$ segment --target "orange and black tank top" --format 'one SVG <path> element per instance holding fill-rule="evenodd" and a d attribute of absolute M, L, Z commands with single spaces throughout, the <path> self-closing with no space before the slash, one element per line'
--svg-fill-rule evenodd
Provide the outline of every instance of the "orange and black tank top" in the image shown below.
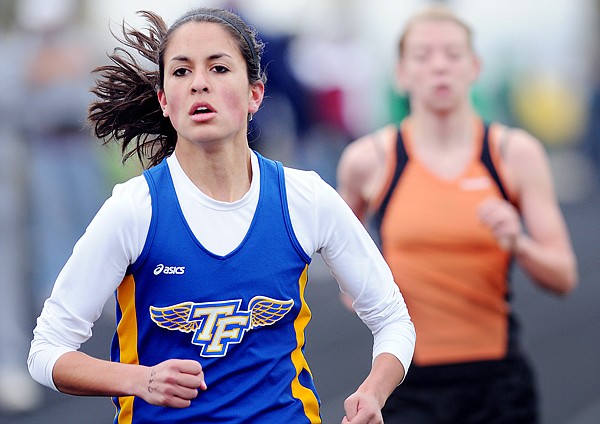
<path fill-rule="evenodd" d="M 413 363 L 418 366 L 425 366 L 502 359 L 507 357 L 513 345 L 514 328 L 508 301 L 509 287 L 508 278 L 511 260 L 510 254 L 500 248 L 490 230 L 482 225 L 477 218 L 477 209 L 484 199 L 491 196 L 509 199 L 499 175 L 499 159 L 489 140 L 500 132 L 500 126 L 496 124 L 489 126 L 477 119 L 475 132 L 476 142 L 470 161 L 459 176 L 450 180 L 441 178 L 432 172 L 414 155 L 409 122 L 405 121 L 397 133 L 395 160 L 388 160 L 387 180 L 372 209 L 375 227 L 379 234 L 382 251 L 403 294 L 417 332 L 417 340 Z"/>

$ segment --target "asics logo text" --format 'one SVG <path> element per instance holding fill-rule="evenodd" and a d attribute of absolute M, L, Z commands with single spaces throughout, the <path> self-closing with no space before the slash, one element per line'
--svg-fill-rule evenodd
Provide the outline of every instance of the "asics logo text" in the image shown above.
<path fill-rule="evenodd" d="M 164 274 L 169 275 L 181 275 L 185 273 L 185 267 L 183 266 L 166 266 L 162 264 L 158 264 L 154 270 L 154 272 L 153 270 L 154 275 Z"/>

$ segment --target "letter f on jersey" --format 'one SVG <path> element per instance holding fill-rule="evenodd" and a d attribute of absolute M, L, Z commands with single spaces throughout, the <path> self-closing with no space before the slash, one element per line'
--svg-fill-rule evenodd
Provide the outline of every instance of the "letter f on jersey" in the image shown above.
<path fill-rule="evenodd" d="M 294 300 L 281 301 L 262 296 L 256 296 L 250 302 L 247 311 L 240 310 L 241 299 L 216 302 L 197 303 L 185 302 L 162 308 L 150 306 L 150 317 L 158 326 L 170 330 L 175 330 L 188 333 L 194 332 L 192 343 L 201 347 L 200 356 L 207 357 L 225 356 L 230 344 L 241 342 L 246 331 L 257 327 L 272 325 L 286 315 L 291 310 Z"/>

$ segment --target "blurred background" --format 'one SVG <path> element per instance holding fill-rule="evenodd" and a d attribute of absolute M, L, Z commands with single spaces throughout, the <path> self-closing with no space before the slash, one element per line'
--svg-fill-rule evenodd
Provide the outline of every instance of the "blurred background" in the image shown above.
<path fill-rule="evenodd" d="M 140 172 L 136 165 L 122 166 L 118 152 L 101 146 L 84 127 L 94 67 L 107 63 L 106 54 L 116 46 L 111 34 L 125 20 L 135 26 L 142 23 L 134 12 L 144 9 L 160 13 L 169 23 L 191 7 L 215 5 L 234 9 L 257 28 L 266 46 L 264 61 L 268 73 L 267 98 L 254 120 L 250 135 L 252 147 L 290 167 L 315 170 L 328 182 L 335 186 L 335 168 L 341 151 L 350 141 L 389 122 L 399 122 L 407 111 L 406 97 L 395 89 L 392 78 L 398 35 L 409 16 L 433 0 L 285 0 L 219 1 L 161 0 L 0 0 L 0 80 L 3 84 L 0 103 L 0 317 L 0 422 L 8 424 L 43 423 L 111 423 L 114 410 L 108 399 L 67 397 L 40 386 L 29 378 L 25 364 L 31 333 L 43 302 L 77 240 L 114 185 Z M 516 268 L 514 277 L 515 309 L 521 320 L 525 346 L 533 360 L 540 386 L 543 424 L 598 424 L 600 420 L 600 287 L 598 283 L 600 226 L 600 0 L 488 0 L 484 1 L 450 0 L 437 2 L 448 4 L 473 26 L 476 50 L 483 60 L 483 72 L 473 91 L 474 104 L 484 118 L 527 129 L 546 145 L 557 190 L 578 257 L 581 277 L 579 288 L 568 298 L 559 298 L 540 292 Z M 337 286 L 317 256 L 311 270 L 311 284 L 306 294 L 313 311 L 306 350 L 323 404 L 324 423 L 338 423 L 343 415 L 342 402 L 365 376 L 370 362 L 371 337 L 367 329 L 338 302 Z M 113 329 L 112 305 L 107 305 L 105 314 L 94 328 L 94 336 L 82 350 L 107 358 Z"/>

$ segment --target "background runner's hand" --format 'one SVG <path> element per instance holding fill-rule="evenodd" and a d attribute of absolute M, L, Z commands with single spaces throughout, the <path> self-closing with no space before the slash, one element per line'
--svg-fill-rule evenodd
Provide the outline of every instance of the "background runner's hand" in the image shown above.
<path fill-rule="evenodd" d="M 478 217 L 483 224 L 490 229 L 498 242 L 503 249 L 515 252 L 517 246 L 517 242 L 522 233 L 522 227 L 518 211 L 512 204 L 504 200 L 496 198 L 488 198 L 482 202 L 478 210 Z"/>
<path fill-rule="evenodd" d="M 178 408 L 185 408 L 190 406 L 191 400 L 197 397 L 199 387 L 202 391 L 207 389 L 202 368 L 199 362 L 191 360 L 170 359 L 152 367 L 148 367 L 147 372 L 147 378 L 139 396 L 149 403 L 154 405 Z"/>

